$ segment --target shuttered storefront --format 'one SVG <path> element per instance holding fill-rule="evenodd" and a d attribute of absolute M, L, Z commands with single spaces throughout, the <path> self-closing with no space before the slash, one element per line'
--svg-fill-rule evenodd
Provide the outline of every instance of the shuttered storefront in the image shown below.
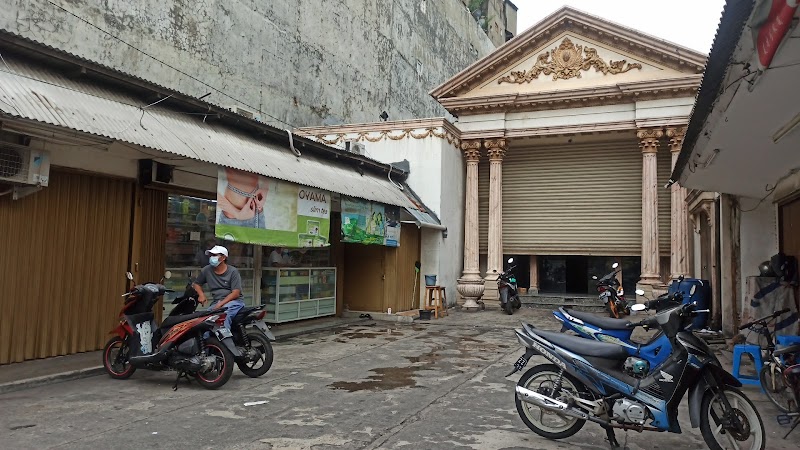
<path fill-rule="evenodd" d="M 0 244 L 4 254 L 0 259 L 0 337 L 0 364 L 100 349 L 108 338 L 108 332 L 115 323 L 126 281 L 124 274 L 128 266 L 133 182 L 81 174 L 52 171 L 48 188 L 14 202 L 9 195 L 0 197 Z M 152 250 L 163 253 L 163 246 Z"/>
<path fill-rule="evenodd" d="M 576 255 L 618 255 L 641 256 L 641 190 L 642 155 L 635 138 L 628 142 L 557 145 L 526 147 L 514 146 L 513 140 L 503 163 L 503 243 L 505 254 Z M 488 230 L 489 163 L 484 157 L 479 168 L 480 222 L 480 243 L 482 252 L 486 253 Z M 661 218 L 661 229 L 669 245 L 669 214 Z M 669 195 L 666 191 L 666 198 L 666 213 L 669 211 Z M 668 177 L 668 167 L 663 176 Z"/>

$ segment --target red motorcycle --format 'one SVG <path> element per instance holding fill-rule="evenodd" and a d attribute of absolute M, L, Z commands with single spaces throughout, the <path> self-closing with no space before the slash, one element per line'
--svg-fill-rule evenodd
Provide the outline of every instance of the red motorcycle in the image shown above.
<path fill-rule="evenodd" d="M 152 370 L 174 370 L 179 372 L 172 390 L 177 390 L 179 379 L 194 377 L 201 386 L 210 389 L 216 389 L 224 385 L 230 378 L 233 370 L 234 358 L 240 356 L 229 330 L 224 327 L 224 310 L 204 311 L 186 315 L 168 317 L 158 326 L 154 320 L 153 308 L 159 298 L 169 291 L 163 284 L 147 283 L 133 286 L 124 296 L 124 304 L 119 316 L 121 323 L 109 334 L 116 334 L 105 346 L 103 353 L 103 365 L 108 374 L 114 379 L 125 379 L 131 376 L 137 368 Z M 128 280 L 133 281 L 133 274 L 127 273 Z M 171 275 L 167 271 L 165 279 Z"/>

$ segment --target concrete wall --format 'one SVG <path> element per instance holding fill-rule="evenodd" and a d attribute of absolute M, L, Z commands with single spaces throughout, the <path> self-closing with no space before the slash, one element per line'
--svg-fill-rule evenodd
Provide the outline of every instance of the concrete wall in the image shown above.
<path fill-rule="evenodd" d="M 426 93 L 495 48 L 460 0 L 137 0 L 56 0 L 67 12 L 43 0 L 0 0 L 0 28 L 10 31 L 193 96 L 212 94 L 205 99 L 214 104 L 263 111 L 262 120 L 280 127 L 313 125 L 375 121 L 384 109 L 392 119 L 444 116 L 446 111 Z"/>
<path fill-rule="evenodd" d="M 778 238 L 777 207 L 770 199 L 766 199 L 757 209 L 750 211 L 758 203 L 758 199 L 745 198 L 739 197 L 740 208 L 745 211 L 741 213 L 741 226 L 740 230 L 741 240 L 741 291 L 745 298 L 747 294 L 746 283 L 746 277 L 758 275 L 758 265 L 762 262 L 769 259 L 778 252 L 779 247 Z"/>

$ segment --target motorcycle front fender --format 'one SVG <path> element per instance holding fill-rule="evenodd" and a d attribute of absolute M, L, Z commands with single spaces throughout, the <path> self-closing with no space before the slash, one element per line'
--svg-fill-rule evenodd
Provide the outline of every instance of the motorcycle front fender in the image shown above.
<path fill-rule="evenodd" d="M 699 428 L 702 402 L 705 392 L 711 388 L 707 380 L 708 377 L 712 377 L 718 386 L 726 386 L 741 387 L 743 384 L 724 369 L 714 364 L 709 364 L 704 367 L 703 371 L 697 378 L 698 382 L 691 388 L 688 399 L 690 420 L 692 428 Z"/>

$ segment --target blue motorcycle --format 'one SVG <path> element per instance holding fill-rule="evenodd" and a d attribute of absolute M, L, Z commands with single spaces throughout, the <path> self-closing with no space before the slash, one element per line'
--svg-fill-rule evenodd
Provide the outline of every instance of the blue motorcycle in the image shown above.
<path fill-rule="evenodd" d="M 656 368 L 668 358 L 671 352 L 671 345 L 669 339 L 661 331 L 651 338 L 648 342 L 641 344 L 632 340 L 633 330 L 630 319 L 616 319 L 579 311 L 569 310 L 561 307 L 552 314 L 562 325 L 561 332 L 572 331 L 584 338 L 621 345 L 630 356 L 625 363 L 625 368 L 635 375 L 648 372 L 652 368 Z M 668 307 L 678 306 L 681 302 L 673 295 L 666 294 L 658 298 L 644 303 L 646 309 L 659 311 Z"/>
<path fill-rule="evenodd" d="M 704 440 L 711 450 L 733 449 L 764 450 L 766 438 L 762 419 L 752 402 L 738 388 L 742 384 L 725 370 L 705 342 L 685 330 L 694 315 L 705 311 L 698 311 L 692 302 L 659 312 L 630 326 L 645 326 L 660 329 L 671 343 L 672 351 L 669 357 L 660 367 L 636 376 L 626 372 L 623 365 L 629 354 L 623 346 L 537 329 L 527 324 L 516 331 L 517 338 L 525 348 L 525 354 L 515 363 L 513 373 L 523 369 L 532 356 L 539 354 L 549 361 L 528 369 L 516 385 L 516 406 L 521 419 L 532 431 L 548 439 L 564 439 L 578 432 L 588 419 L 606 429 L 609 444 L 619 446 L 614 435 L 614 429 L 681 433 L 678 417 L 678 405 L 687 392 L 691 427 L 700 429 Z M 645 305 L 632 305 L 632 311 L 645 310 Z"/>

